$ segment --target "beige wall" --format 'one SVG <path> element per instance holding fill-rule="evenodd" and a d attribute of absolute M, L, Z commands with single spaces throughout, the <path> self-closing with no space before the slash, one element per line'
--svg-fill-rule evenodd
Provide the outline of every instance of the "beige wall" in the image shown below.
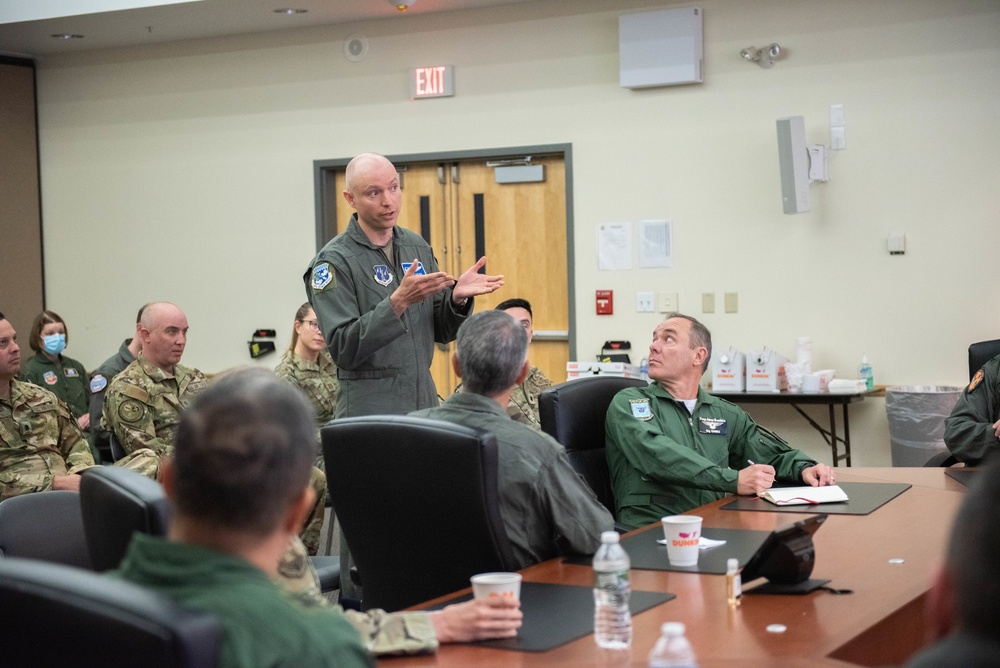
<path fill-rule="evenodd" d="M 256 327 L 278 327 L 280 348 L 288 339 L 293 312 L 304 296 L 300 277 L 315 248 L 312 161 L 372 150 L 397 154 L 570 142 L 573 146 L 576 302 L 579 357 L 590 357 L 606 338 L 631 338 L 638 360 L 659 316 L 634 313 L 636 289 L 677 291 L 681 309 L 699 315 L 701 292 L 739 291 L 740 313 L 704 315 L 718 345 L 767 346 L 792 354 L 795 336 L 812 336 L 815 364 L 852 378 L 865 351 L 881 384 L 960 384 L 966 379 L 965 349 L 970 341 L 1000 336 L 996 293 L 1000 167 L 1000 6 L 995 1 L 885 0 L 705 2 L 705 84 L 631 92 L 618 86 L 617 14 L 670 4 L 620 0 L 612 11 L 604 0 L 544 0 L 510 8 L 397 18 L 360 24 L 42 59 L 38 71 L 47 300 L 73 327 L 72 355 L 94 367 L 129 333 L 136 306 L 151 299 L 171 299 L 187 310 L 192 326 L 186 362 L 212 372 L 249 360 L 245 340 Z M 845 104 L 847 150 L 831 154 L 829 183 L 812 185 L 813 212 L 789 217 L 781 213 L 775 130 L 777 116 L 804 115 L 809 142 L 828 143 L 828 107 Z M 672 217 L 677 260 L 673 269 L 598 272 L 594 228 L 601 222 Z M 851 410 L 857 464 L 888 464 L 889 444 L 883 401 L 869 400 Z M 444 63 L 455 65 L 457 97 L 413 102 L 406 100 L 408 67 Z M 821 439 L 789 408 L 752 411 L 759 419 L 818 457 L 825 453 Z M 741 61 L 741 47 L 779 41 L 789 56 L 767 71 Z M 369 37 L 369 56 L 357 65 L 343 58 L 343 38 L 356 31 Z M 616 316 L 594 317 L 594 289 L 615 289 Z M 885 248 L 887 232 L 906 232 L 907 255 L 890 258 Z"/>

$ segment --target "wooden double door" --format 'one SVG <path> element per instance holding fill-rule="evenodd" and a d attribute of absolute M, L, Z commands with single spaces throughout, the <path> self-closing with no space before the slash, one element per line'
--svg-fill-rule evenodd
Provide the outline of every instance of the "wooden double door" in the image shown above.
<path fill-rule="evenodd" d="M 484 255 L 488 257 L 485 272 L 504 275 L 505 286 L 493 294 L 476 298 L 476 312 L 492 308 L 502 301 L 514 297 L 526 298 L 532 305 L 535 335 L 529 350 L 529 359 L 556 384 L 566 379 L 565 367 L 569 357 L 569 291 L 565 162 L 562 155 L 532 156 L 531 165 L 543 167 L 543 182 L 497 183 L 493 167 L 484 159 L 441 162 L 394 162 L 400 175 L 403 196 L 398 224 L 423 236 L 430 243 L 441 269 L 457 277 Z M 439 346 L 431 370 L 440 396 L 449 397 L 458 383 L 450 365 L 454 345 Z M 345 230 L 351 210 L 338 195 L 345 189 L 343 168 L 334 170 L 332 186 L 338 194 L 336 232 Z"/>

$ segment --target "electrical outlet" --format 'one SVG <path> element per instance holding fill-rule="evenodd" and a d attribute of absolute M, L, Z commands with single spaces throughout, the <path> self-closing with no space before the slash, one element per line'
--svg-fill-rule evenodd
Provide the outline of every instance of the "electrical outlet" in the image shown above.
<path fill-rule="evenodd" d="M 715 293 L 702 293 L 702 313 L 715 313 L 716 303 L 716 297 Z"/>
<path fill-rule="evenodd" d="M 655 296 L 653 292 L 641 291 L 636 293 L 636 311 L 640 313 L 645 312 L 654 312 L 654 300 Z"/>
<path fill-rule="evenodd" d="M 659 313 L 666 313 L 678 311 L 678 302 L 677 293 L 661 292 L 659 295 Z"/>
<path fill-rule="evenodd" d="M 738 313 L 738 292 L 726 292 L 724 297 L 725 301 L 725 313 Z"/>

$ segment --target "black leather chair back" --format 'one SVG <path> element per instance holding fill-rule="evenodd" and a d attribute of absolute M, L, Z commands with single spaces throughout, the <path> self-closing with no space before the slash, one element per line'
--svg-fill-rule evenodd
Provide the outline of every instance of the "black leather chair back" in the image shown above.
<path fill-rule="evenodd" d="M 103 571 L 117 568 L 124 556 L 133 533 L 138 532 L 160 536 L 166 536 L 171 510 L 162 486 L 158 483 L 130 470 L 113 466 L 102 466 L 88 470 L 81 481 L 80 502 L 83 513 L 83 523 L 91 560 L 95 571 Z"/>
<path fill-rule="evenodd" d="M 612 376 L 596 376 L 568 381 L 541 392 L 539 399 L 540 422 L 542 429 L 565 447 L 571 465 L 581 475 L 594 491 L 601 503 L 617 518 L 615 499 L 606 458 L 605 439 L 605 426 L 607 410 L 614 396 L 623 388 L 647 386 L 648 381 Z"/>
<path fill-rule="evenodd" d="M 497 440 L 489 433 L 451 423 L 407 416 L 371 416 L 333 420 L 320 430 L 332 504 L 359 571 L 363 589 L 362 607 L 395 611 L 469 586 L 469 576 L 484 572 L 513 570 L 516 564 L 499 512 Z"/>
<path fill-rule="evenodd" d="M 72 491 L 58 490 L 25 494 L 7 499 L 0 503 L 0 555 L 35 559 L 88 569 L 92 567 L 91 559 L 86 541 L 79 494 Z"/>
<path fill-rule="evenodd" d="M 986 362 L 1000 354 L 1000 339 L 974 343 L 970 345 L 968 351 L 970 381 L 975 374 Z"/>
<path fill-rule="evenodd" d="M 45 666 L 121 668 L 214 668 L 218 664 L 222 634 L 215 617 L 183 608 L 167 598 L 133 584 L 67 566 L 22 559 L 0 559 L 0 610 L 5 611 L 3 618 L 3 664 L 11 666 Z"/>

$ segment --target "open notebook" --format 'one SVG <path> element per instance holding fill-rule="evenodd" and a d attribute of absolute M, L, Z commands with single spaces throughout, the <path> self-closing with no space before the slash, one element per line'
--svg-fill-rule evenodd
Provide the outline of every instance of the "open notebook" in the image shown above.
<path fill-rule="evenodd" d="M 844 502 L 848 501 L 848 496 L 838 485 L 820 487 L 804 486 L 771 488 L 759 496 L 763 499 L 780 506 Z"/>

